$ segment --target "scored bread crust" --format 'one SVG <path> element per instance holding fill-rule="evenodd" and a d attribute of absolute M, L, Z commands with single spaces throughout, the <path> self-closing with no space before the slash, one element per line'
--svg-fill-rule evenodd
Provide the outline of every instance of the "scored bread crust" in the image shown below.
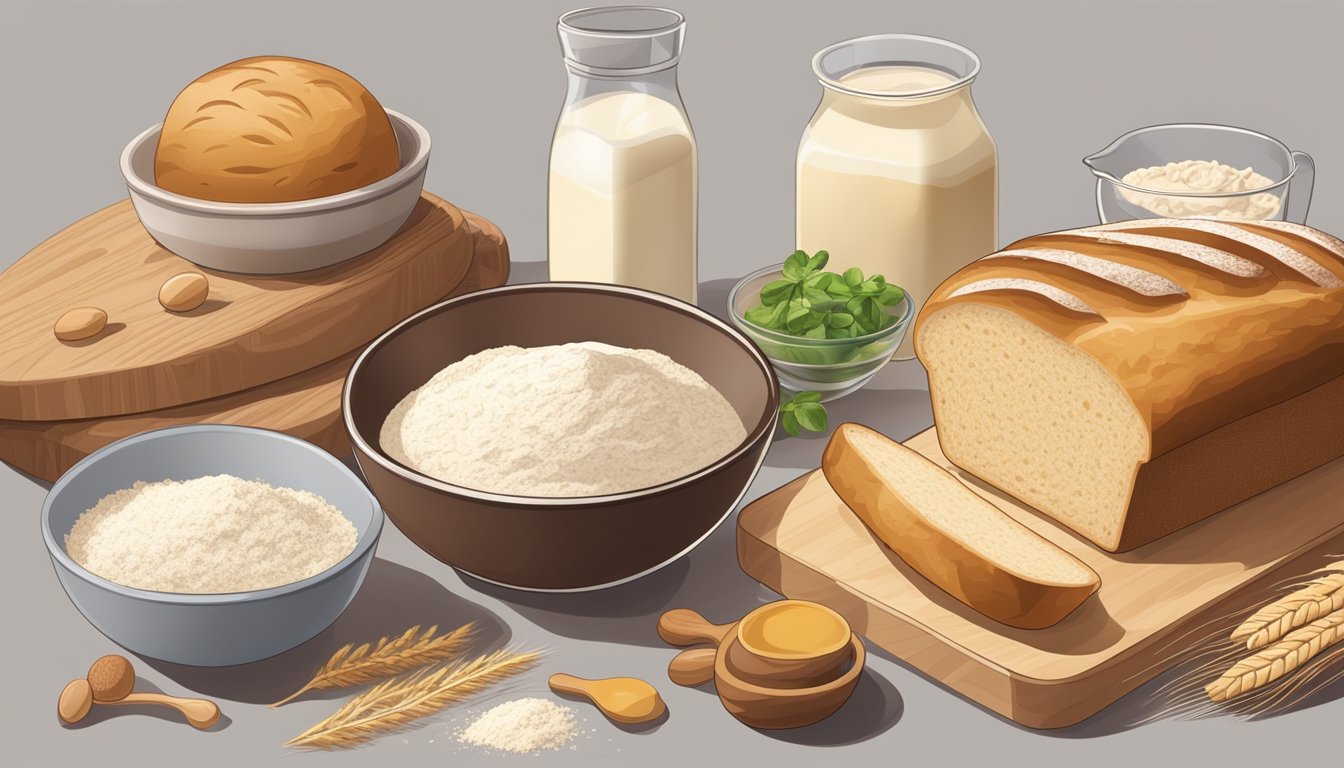
<path fill-rule="evenodd" d="M 850 440 L 854 433 L 861 430 L 877 435 L 897 450 L 911 450 L 859 424 L 843 424 L 835 430 L 822 456 L 822 470 L 833 490 L 872 532 L 899 557 L 936 586 L 983 615 L 1010 626 L 1025 629 L 1041 629 L 1056 624 L 1080 606 L 1101 584 L 1093 569 L 1023 525 L 1022 530 L 1048 548 L 1072 560 L 1092 578 L 1086 582 L 1062 583 L 1024 573 L 996 560 L 994 554 L 980 551 L 934 523 L 900 493 Z M 947 474 L 951 482 L 962 482 L 928 459 L 916 454 L 933 471 Z M 986 514 L 1007 515 L 986 501 Z"/>
<path fill-rule="evenodd" d="M 242 203 L 288 202 L 324 197 L 358 189 L 394 173 L 400 165 L 396 137 L 386 111 L 366 88 L 344 72 L 316 62 L 270 55 L 236 61 L 202 75 L 181 91 L 167 111 L 155 155 L 155 184 L 165 190 L 198 199 Z"/>
<path fill-rule="evenodd" d="M 958 270 L 929 297 L 915 325 L 916 350 L 927 370 L 940 443 L 949 461 L 1071 527 L 1108 551 L 1132 550 L 1344 455 L 1344 310 L 1344 242 L 1310 227 L 1293 223 L 1158 219 L 1120 222 L 1031 236 Z M 1100 453 L 1094 438 L 1070 421 L 1050 425 L 1049 439 L 1074 442 L 1053 464 L 1028 471 L 961 417 L 962 402 L 989 402 L 999 385 L 992 374 L 971 375 L 947 364 L 957 353 L 952 343 L 930 344 L 928 329 L 962 323 L 973 311 L 1003 318 L 966 332 L 972 334 L 1011 322 L 1042 330 L 1102 369 L 1128 402 L 1144 446 L 1133 454 L 1123 500 L 1099 523 L 1070 499 L 1074 489 L 1051 485 L 1043 470 L 1086 476 L 1087 467 L 1068 463 L 1069 456 Z M 1003 279 L 1036 280 L 1077 299 L 1063 304 L 1040 293 L 1004 287 Z M 1030 350 L 1002 349 L 1014 367 L 1040 367 Z M 1100 393 L 1075 391 L 1068 395 L 1084 407 Z M 1021 401 L 1005 398 L 1000 407 L 1021 410 Z"/>
<path fill-rule="evenodd" d="M 1118 263 L 1175 283 L 1183 292 L 1148 296 L 1080 269 L 1023 255 L 1010 257 L 995 255 L 975 261 L 946 280 L 928 300 L 916 324 L 917 350 L 923 323 L 943 307 L 964 302 L 992 305 L 1012 311 L 1092 356 L 1110 370 L 1132 398 L 1151 431 L 1155 456 L 1241 417 L 1289 399 L 1344 374 L 1344 286 L 1344 243 L 1299 225 L 1268 227 L 1261 223 L 1180 220 L 1141 220 L 1037 235 L 1015 242 L 1003 251 L 1061 250 Z M 1094 310 L 1090 314 L 1016 291 L 957 292 L 964 286 L 998 277 L 1030 276 L 1065 291 Z M 1309 277 L 1251 244 L 1259 237 L 1278 242 L 1309 258 L 1320 270 Z"/>

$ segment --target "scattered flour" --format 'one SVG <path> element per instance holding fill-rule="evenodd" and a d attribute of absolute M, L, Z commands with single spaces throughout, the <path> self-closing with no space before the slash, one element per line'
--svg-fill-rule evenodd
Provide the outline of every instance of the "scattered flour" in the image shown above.
<path fill-rule="evenodd" d="M 517 753 L 531 753 L 559 749 L 570 744 L 574 740 L 576 721 L 574 710 L 543 698 L 522 698 L 497 705 L 484 713 L 459 734 L 458 739 L 465 744 Z"/>
<path fill-rule="evenodd" d="M 531 348 L 509 346 L 485 350 L 446 367 L 393 408 L 380 431 L 380 446 L 394 459 L 411 468 L 447 482 L 484 491 L 527 496 L 570 497 L 617 493 L 658 485 L 699 470 L 731 452 L 747 436 L 743 424 L 725 397 L 696 373 L 657 351 L 588 342 Z"/>
<path fill-rule="evenodd" d="M 295 582 L 326 570 L 354 550 L 358 535 L 352 523 L 318 494 L 218 474 L 185 481 L 140 482 L 104 497 L 78 518 L 65 540 L 66 551 L 78 563 L 96 575 L 126 586 L 155 591 L 198 594 L 259 590 Z"/>

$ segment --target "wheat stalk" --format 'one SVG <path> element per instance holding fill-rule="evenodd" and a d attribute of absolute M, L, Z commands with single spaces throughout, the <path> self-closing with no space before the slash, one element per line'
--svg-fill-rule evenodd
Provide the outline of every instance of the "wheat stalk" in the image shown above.
<path fill-rule="evenodd" d="M 346 687 L 371 683 L 414 669 L 449 660 L 462 650 L 476 630 L 476 625 L 473 621 L 445 635 L 438 635 L 437 624 L 420 633 L 420 625 L 413 626 L 397 637 L 383 637 L 374 644 L 366 643 L 356 647 L 352 644 L 348 644 L 336 651 L 305 685 L 287 697 L 269 706 L 278 707 L 309 691 Z"/>
<path fill-rule="evenodd" d="M 531 668 L 542 657 L 538 651 L 522 652 L 505 648 L 466 662 L 427 668 L 388 680 L 354 697 L 333 714 L 288 742 L 287 746 L 329 749 L 353 747 L 377 735 L 399 728 L 470 696 L 500 681 Z"/>
<path fill-rule="evenodd" d="M 1344 639 L 1344 610 L 1339 610 L 1312 622 L 1287 634 L 1282 640 L 1235 664 L 1205 690 L 1212 702 L 1221 702 L 1272 683 L 1305 663 L 1329 646 Z"/>
<path fill-rule="evenodd" d="M 1244 642 L 1250 651 L 1267 646 L 1295 630 L 1344 607 L 1344 572 L 1336 572 L 1314 579 L 1306 586 L 1262 608 L 1247 619 L 1232 632 L 1231 639 L 1235 642 Z M 1326 567 L 1344 569 L 1344 561 Z"/>

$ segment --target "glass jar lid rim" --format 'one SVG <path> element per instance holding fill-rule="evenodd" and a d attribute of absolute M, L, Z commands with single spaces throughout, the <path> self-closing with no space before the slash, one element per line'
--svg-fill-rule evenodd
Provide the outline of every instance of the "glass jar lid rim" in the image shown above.
<path fill-rule="evenodd" d="M 843 93 L 868 98 L 896 101 L 922 99 L 951 92 L 969 85 L 979 74 L 981 62 L 978 56 L 968 48 L 954 42 L 937 37 L 909 34 L 879 34 L 844 40 L 825 47 L 813 57 L 812 64 L 815 75 L 823 87 Z M 941 47 L 962 55 L 970 66 L 964 74 L 934 62 L 912 56 L 865 60 L 839 74 L 831 74 L 824 69 L 823 60 L 828 56 L 840 50 L 858 45 L 879 43 L 884 42 L 910 42 Z M 896 93 L 863 89 L 841 82 L 840 78 L 853 72 L 883 66 L 917 66 L 943 72 L 955 78 L 953 82 L 926 90 Z"/>
<path fill-rule="evenodd" d="M 669 32 L 685 25 L 686 20 L 683 14 L 673 9 L 648 5 L 619 5 L 615 6 L 595 6 L 576 9 L 566 12 L 559 17 L 558 24 L 564 31 L 587 36 L 621 38 L 640 38 Z M 633 11 L 644 11 L 668 15 L 669 23 L 656 27 L 633 29 L 600 29 L 583 26 L 576 22 L 585 17 L 608 14 L 612 15 Z"/>

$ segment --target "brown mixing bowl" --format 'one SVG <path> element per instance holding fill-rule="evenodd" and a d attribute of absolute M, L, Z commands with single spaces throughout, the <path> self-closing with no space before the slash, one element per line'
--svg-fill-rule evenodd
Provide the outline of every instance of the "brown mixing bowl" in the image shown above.
<path fill-rule="evenodd" d="M 737 505 L 756 474 L 772 439 L 779 403 L 779 383 L 767 359 L 753 343 L 728 324 L 695 307 L 655 293 L 623 287 L 581 283 L 544 283 L 501 287 L 456 297 L 415 314 L 372 342 L 350 368 L 343 394 L 344 419 L 358 464 L 391 521 L 417 545 L 440 560 L 477 578 L 511 587 L 547 591 L 575 591 L 606 587 L 638 578 L 678 559 L 707 537 Z M 611 495 L 573 498 L 524 497 L 481 491 L 440 481 L 399 464 L 383 452 L 377 439 L 386 416 L 399 401 L 448 365 L 474 353 L 505 345 L 531 347 L 585 341 L 656 350 L 695 371 L 724 395 L 747 427 L 748 435 L 732 452 L 697 472 L 654 487 Z"/>

